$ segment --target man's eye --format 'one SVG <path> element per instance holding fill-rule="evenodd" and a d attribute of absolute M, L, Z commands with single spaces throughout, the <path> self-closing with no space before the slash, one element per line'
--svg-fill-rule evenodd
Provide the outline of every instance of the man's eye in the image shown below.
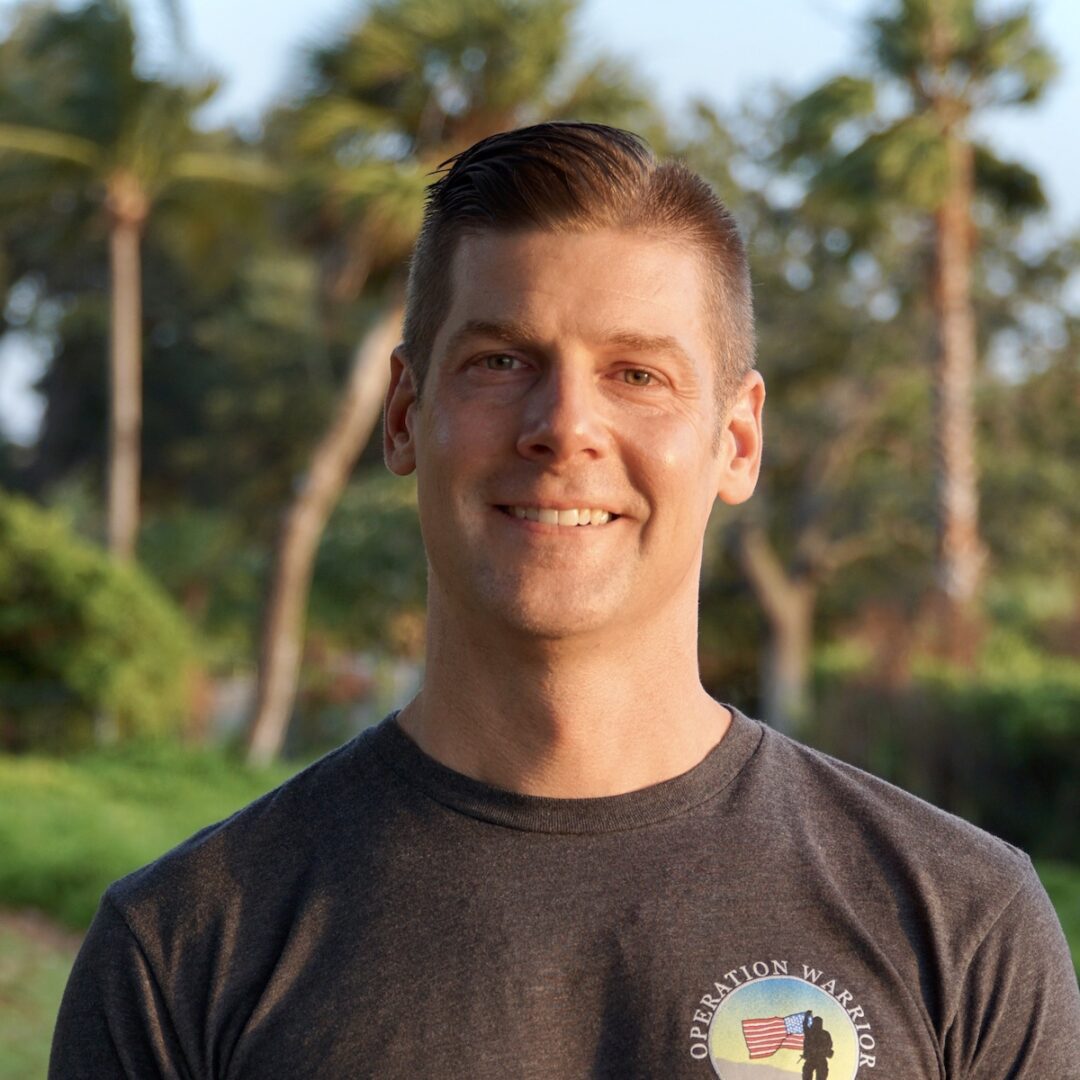
<path fill-rule="evenodd" d="M 495 354 L 484 357 L 481 362 L 486 369 L 493 371 L 509 371 L 514 369 L 520 362 L 518 358 L 507 354 Z"/>
<path fill-rule="evenodd" d="M 651 373 L 647 371 L 639 369 L 626 369 L 622 372 L 625 382 L 635 386 L 645 386 L 649 385 L 654 381 Z"/>

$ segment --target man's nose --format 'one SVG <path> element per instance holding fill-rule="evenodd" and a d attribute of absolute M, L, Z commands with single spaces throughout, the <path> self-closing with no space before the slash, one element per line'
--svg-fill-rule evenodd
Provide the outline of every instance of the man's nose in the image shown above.
<path fill-rule="evenodd" d="M 592 371 L 570 369 L 554 364 L 528 392 L 517 446 L 518 452 L 524 457 L 549 465 L 571 460 L 579 455 L 602 456 L 609 436 L 598 391 Z"/>

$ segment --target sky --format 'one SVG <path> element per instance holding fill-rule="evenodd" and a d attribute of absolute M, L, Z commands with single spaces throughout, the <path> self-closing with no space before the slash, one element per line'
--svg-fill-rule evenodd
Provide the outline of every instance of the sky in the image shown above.
<path fill-rule="evenodd" d="M 833 73 L 853 68 L 862 53 L 861 24 L 876 0 L 584 0 L 577 38 L 583 53 L 598 48 L 629 60 L 634 70 L 651 83 L 659 100 L 673 112 L 694 96 L 706 99 L 724 111 L 777 83 L 798 93 Z M 298 46 L 324 41 L 357 20 L 365 4 L 360 0 L 186 0 L 184 5 L 191 54 L 224 81 L 207 119 L 255 127 L 262 108 L 296 84 Z M 1039 35 L 1057 54 L 1062 70 L 1045 98 L 1035 108 L 1001 111 L 988 119 L 981 132 L 1001 154 L 1018 159 L 1040 175 L 1052 206 L 1050 221 L 1055 231 L 1080 230 L 1080 7 L 1080 0 L 1036 0 L 1034 6 Z M 31 441 L 40 416 L 40 404 L 29 387 L 43 363 L 25 341 L 8 341 L 0 347 L 0 424 L 12 439 Z M 141 29 L 150 44 L 150 56 L 164 55 L 165 29 L 163 0 L 132 0 Z M 0 18 L 14 6 L 13 0 L 0 0 Z M 987 8 L 1001 8 L 1003 4 L 988 0 Z"/>

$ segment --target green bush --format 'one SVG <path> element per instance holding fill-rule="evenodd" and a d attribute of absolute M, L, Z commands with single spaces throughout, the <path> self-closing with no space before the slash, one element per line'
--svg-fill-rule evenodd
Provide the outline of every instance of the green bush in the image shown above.
<path fill-rule="evenodd" d="M 9 493 L 0 492 L 0 745 L 13 749 L 71 746 L 88 740 L 96 722 L 104 721 L 119 736 L 162 736 L 180 731 L 187 716 L 191 681 L 197 667 L 198 651 L 193 631 L 165 593 L 137 568 L 118 564 L 101 550 L 75 536 L 60 517 Z"/>
<path fill-rule="evenodd" d="M 107 884 L 157 857 L 204 826 L 225 817 L 288 778 L 299 766 L 295 764 L 253 769 L 238 763 L 221 750 L 200 750 L 176 744 L 136 742 L 78 753 L 64 760 L 32 754 L 0 757 L 0 908 L 35 908 L 77 930 L 87 927 Z"/>
<path fill-rule="evenodd" d="M 415 477 L 404 481 L 380 467 L 356 478 L 344 492 L 321 541 L 312 582 L 309 617 L 311 627 L 349 644 L 350 648 L 374 648 L 409 654 L 409 634 L 402 634 L 402 624 L 421 617 L 426 603 L 426 559 L 421 539 L 416 501 Z"/>

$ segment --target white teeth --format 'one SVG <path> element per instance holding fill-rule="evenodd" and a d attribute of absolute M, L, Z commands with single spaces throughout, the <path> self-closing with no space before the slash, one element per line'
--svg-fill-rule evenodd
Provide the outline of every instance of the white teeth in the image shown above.
<path fill-rule="evenodd" d="M 604 525 L 612 519 L 612 513 L 598 508 L 588 508 L 561 510 L 546 508 L 514 506 L 507 508 L 512 515 L 519 520 L 523 519 L 562 526 Z"/>

